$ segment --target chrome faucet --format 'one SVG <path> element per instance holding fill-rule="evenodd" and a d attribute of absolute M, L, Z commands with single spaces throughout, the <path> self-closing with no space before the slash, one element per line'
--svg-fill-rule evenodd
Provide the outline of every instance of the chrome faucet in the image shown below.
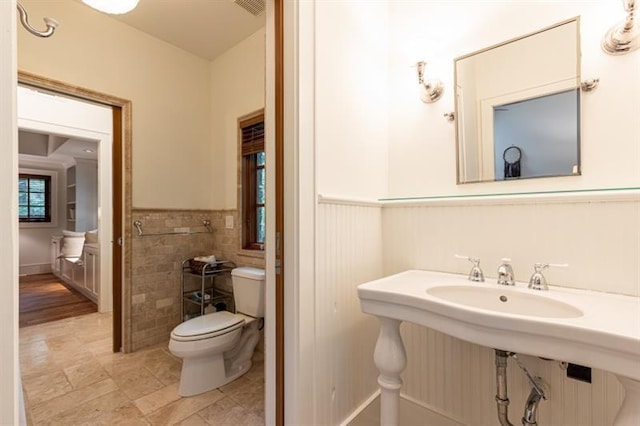
<path fill-rule="evenodd" d="M 480 267 L 480 259 L 474 257 L 457 255 L 456 253 L 455 257 L 459 259 L 465 259 L 473 263 L 473 266 L 469 274 L 469 280 L 475 282 L 484 282 L 485 280 L 483 272 Z"/>
<path fill-rule="evenodd" d="M 546 291 L 548 290 L 548 286 L 547 281 L 545 277 L 542 272 L 545 268 L 552 267 L 567 267 L 569 264 L 550 264 L 536 263 L 534 266 L 534 272 L 530 278 L 528 288 L 530 289 Z"/>
<path fill-rule="evenodd" d="M 504 285 L 515 286 L 515 281 L 514 272 L 512 267 L 510 263 L 512 259 L 506 258 L 502 258 L 502 264 L 498 268 L 497 272 L 498 276 L 497 280 L 497 284 Z"/>

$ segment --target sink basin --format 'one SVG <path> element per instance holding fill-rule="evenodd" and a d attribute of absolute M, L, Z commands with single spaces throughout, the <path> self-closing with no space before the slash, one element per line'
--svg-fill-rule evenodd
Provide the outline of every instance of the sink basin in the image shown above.
<path fill-rule="evenodd" d="M 566 303 L 538 295 L 514 291 L 508 287 L 501 289 L 489 288 L 474 286 L 435 286 L 426 290 L 428 294 L 447 301 L 475 308 L 495 311 L 503 313 L 546 318 L 575 318 L 583 316 L 583 312 L 579 309 Z"/>

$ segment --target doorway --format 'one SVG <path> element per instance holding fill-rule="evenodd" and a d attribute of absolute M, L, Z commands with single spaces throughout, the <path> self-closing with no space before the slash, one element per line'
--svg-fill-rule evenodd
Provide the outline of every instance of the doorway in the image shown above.
<path fill-rule="evenodd" d="M 102 180 L 109 179 L 112 194 L 107 194 L 102 191 L 101 197 L 110 197 L 111 212 L 102 212 L 102 216 L 111 217 L 108 222 L 103 224 L 108 236 L 102 238 L 101 251 L 107 256 L 101 256 L 99 267 L 102 272 L 100 277 L 108 277 L 104 282 L 112 282 L 110 296 L 101 302 L 105 307 L 113 305 L 113 344 L 112 348 L 114 352 L 127 351 L 127 338 L 129 334 L 123 328 L 124 303 L 123 288 L 127 288 L 126 283 L 130 276 L 127 270 L 128 261 L 124 257 L 123 246 L 131 239 L 131 229 L 123 224 L 130 223 L 131 211 L 131 175 L 130 155 L 131 133 L 131 102 L 123 99 L 24 72 L 18 72 L 18 84 L 68 98 L 80 100 L 109 107 L 112 115 L 111 134 L 111 148 L 100 153 L 110 162 L 111 173 L 101 176 Z M 100 204 L 107 205 L 106 200 Z"/>
<path fill-rule="evenodd" d="M 37 280 L 28 284 L 21 278 L 21 302 L 34 298 L 37 305 L 24 314 L 36 322 L 74 316 L 79 313 L 73 307 L 82 306 L 81 300 L 93 302 L 101 313 L 111 312 L 112 306 L 110 268 L 111 264 L 110 243 L 112 212 L 111 156 L 112 152 L 112 108 L 51 94 L 20 85 L 18 89 L 19 171 L 18 187 L 20 236 L 20 274 L 29 276 Z M 44 272 L 54 274 L 60 281 L 51 283 L 51 277 L 38 280 L 36 276 Z"/>

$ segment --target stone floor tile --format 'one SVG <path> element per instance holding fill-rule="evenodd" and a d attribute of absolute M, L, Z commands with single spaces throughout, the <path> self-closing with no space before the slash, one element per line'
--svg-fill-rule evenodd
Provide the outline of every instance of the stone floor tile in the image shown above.
<path fill-rule="evenodd" d="M 130 415 L 132 410 L 137 411 L 137 417 L 143 419 L 142 415 L 133 405 L 124 393 L 116 389 L 115 391 L 108 393 L 79 405 L 72 409 L 63 412 L 56 416 L 42 422 L 42 425 L 63 425 L 67 426 L 78 425 L 114 425 L 113 419 L 121 416 L 121 411 L 124 410 Z"/>
<path fill-rule="evenodd" d="M 221 411 L 216 416 L 209 415 L 205 418 L 200 412 L 199 415 L 206 421 L 208 425 L 215 426 L 231 426 L 235 425 L 250 426 L 259 426 L 264 425 L 264 420 L 241 407 L 237 405 Z"/>
<path fill-rule="evenodd" d="M 176 423 L 176 426 L 208 426 L 208 423 L 204 420 L 197 414 L 195 414 L 183 420 L 178 423 Z"/>
<path fill-rule="evenodd" d="M 92 360 L 71 366 L 64 369 L 64 371 L 69 381 L 75 389 L 81 388 L 103 380 L 109 378 L 109 376 L 99 363 L 94 358 Z"/>
<path fill-rule="evenodd" d="M 96 357 L 113 353 L 113 343 L 112 338 L 110 335 L 109 337 L 94 341 L 85 345 L 85 348 L 92 353 Z"/>
<path fill-rule="evenodd" d="M 181 421 L 187 418 L 219 400 L 223 398 L 223 394 L 217 390 L 213 390 L 202 394 L 186 398 L 182 398 L 169 404 L 147 416 L 153 425 L 171 425 Z"/>
<path fill-rule="evenodd" d="M 264 382 L 264 361 L 254 361 L 249 371 L 245 375 L 246 378 L 254 382 Z"/>
<path fill-rule="evenodd" d="M 135 400 L 144 396 L 153 393 L 165 386 L 157 379 L 145 368 L 139 368 L 138 366 L 124 370 L 119 370 L 110 375 L 119 387 L 131 400 Z"/>
<path fill-rule="evenodd" d="M 247 426 L 264 424 L 264 356 L 256 352 L 253 359 L 254 364 L 248 373 L 218 390 L 182 399 L 177 392 L 182 360 L 170 353 L 166 341 L 130 354 L 112 353 L 111 329 L 112 315 L 96 313 L 28 327 L 20 328 L 20 360 L 29 424 L 34 426 L 45 425 L 115 425 L 134 426 L 152 424 L 211 425 Z"/>
<path fill-rule="evenodd" d="M 179 381 L 181 372 L 182 365 L 182 361 L 176 361 L 168 352 L 163 349 L 158 348 L 148 352 L 142 356 L 144 366 L 159 380 L 164 384 L 168 385 Z"/>
<path fill-rule="evenodd" d="M 69 392 L 73 389 L 62 369 L 48 373 L 27 375 L 23 377 L 23 387 L 31 406 L 33 406 Z"/>
<path fill-rule="evenodd" d="M 244 391 L 246 388 L 250 388 L 254 386 L 254 383 L 243 375 L 237 379 L 221 387 L 220 390 L 222 392 L 226 395 L 232 395 L 238 392 Z"/>
<path fill-rule="evenodd" d="M 145 415 L 157 410 L 167 405 L 172 402 L 179 400 L 181 398 L 178 394 L 179 383 L 175 383 L 168 386 L 166 386 L 154 392 L 137 399 L 134 402 L 140 411 Z"/>
<path fill-rule="evenodd" d="M 87 387 L 70 392 L 34 406 L 29 404 L 29 414 L 34 424 L 40 424 L 53 418 L 70 410 L 75 410 L 82 404 L 115 391 L 119 388 L 111 378 Z"/>
<path fill-rule="evenodd" d="M 231 398 L 244 408 L 251 411 L 264 406 L 264 385 L 262 384 L 252 383 L 251 387 L 247 386 L 237 389 L 234 393 L 230 395 Z"/>

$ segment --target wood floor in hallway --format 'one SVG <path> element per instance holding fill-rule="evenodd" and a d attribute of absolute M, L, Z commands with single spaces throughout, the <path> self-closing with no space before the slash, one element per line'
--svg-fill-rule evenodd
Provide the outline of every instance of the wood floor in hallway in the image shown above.
<path fill-rule="evenodd" d="M 42 274 L 19 277 L 19 326 L 23 327 L 97 312 L 97 305 L 78 292 L 67 287 L 59 278 L 52 274 Z"/>

